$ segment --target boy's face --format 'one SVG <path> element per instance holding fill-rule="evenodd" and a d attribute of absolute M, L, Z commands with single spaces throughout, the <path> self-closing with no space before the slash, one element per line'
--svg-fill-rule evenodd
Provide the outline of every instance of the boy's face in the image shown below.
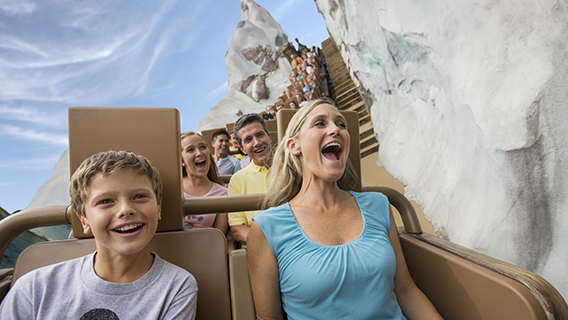
<path fill-rule="evenodd" d="M 96 242 L 98 254 L 108 256 L 122 256 L 147 252 L 147 245 L 154 236 L 158 222 L 161 218 L 161 204 L 158 204 L 150 179 L 143 175 L 126 170 L 120 170 L 105 177 L 101 174 L 94 176 L 89 185 L 89 192 L 85 204 L 85 217 L 79 216 L 85 233 L 92 232 Z"/>

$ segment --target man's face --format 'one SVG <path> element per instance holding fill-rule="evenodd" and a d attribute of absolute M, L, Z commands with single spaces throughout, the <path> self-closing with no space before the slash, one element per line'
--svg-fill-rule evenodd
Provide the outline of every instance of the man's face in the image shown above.
<path fill-rule="evenodd" d="M 270 166 L 272 162 L 271 137 L 265 132 L 261 123 L 257 122 L 253 122 L 241 128 L 238 133 L 241 138 L 242 145 L 241 150 L 248 155 L 255 164 L 259 166 Z"/>
<path fill-rule="evenodd" d="M 272 115 L 275 115 L 276 113 L 273 106 L 267 106 L 266 111 L 268 113 Z"/>
<path fill-rule="evenodd" d="M 213 146 L 215 150 L 215 153 L 218 158 L 224 158 L 228 156 L 229 152 L 229 138 L 228 136 L 224 134 L 219 134 L 216 138 L 212 143 Z"/>

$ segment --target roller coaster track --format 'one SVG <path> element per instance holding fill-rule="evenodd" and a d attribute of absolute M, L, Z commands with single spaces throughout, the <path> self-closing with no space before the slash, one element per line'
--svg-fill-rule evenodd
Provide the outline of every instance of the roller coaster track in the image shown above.
<path fill-rule="evenodd" d="M 322 43 L 322 48 L 324 64 L 327 69 L 327 75 L 329 95 L 337 104 L 341 110 L 351 110 L 359 113 L 359 130 L 360 134 L 359 138 L 360 144 L 361 159 L 367 156 L 377 153 L 379 148 L 379 143 L 375 137 L 370 115 L 367 107 L 355 84 L 352 79 L 340 53 L 332 39 L 330 37 Z"/>

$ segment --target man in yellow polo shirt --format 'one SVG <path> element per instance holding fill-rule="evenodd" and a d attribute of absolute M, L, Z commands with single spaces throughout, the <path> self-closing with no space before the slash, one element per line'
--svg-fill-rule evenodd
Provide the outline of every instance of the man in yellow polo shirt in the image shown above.
<path fill-rule="evenodd" d="M 240 117 L 235 124 L 234 129 L 239 146 L 243 152 L 249 156 L 251 160 L 250 164 L 233 175 L 228 186 L 228 194 L 233 195 L 265 193 L 268 185 L 268 177 L 272 163 L 273 154 L 271 147 L 271 139 L 265 123 L 261 116 L 257 114 L 247 114 Z M 258 211 L 249 211 L 245 212 L 236 212 L 228 214 L 229 225 L 233 238 L 241 243 L 246 244 L 247 238 L 252 220 L 252 217 L 258 213 Z"/>

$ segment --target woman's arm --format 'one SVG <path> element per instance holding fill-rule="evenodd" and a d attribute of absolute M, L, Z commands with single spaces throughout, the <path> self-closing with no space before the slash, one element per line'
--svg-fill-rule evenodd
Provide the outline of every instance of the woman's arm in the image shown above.
<path fill-rule="evenodd" d="M 409 320 L 422 319 L 443 319 L 428 299 L 415 284 L 408 270 L 404 256 L 402 251 L 394 218 L 392 212 L 389 207 L 390 223 L 389 238 L 394 250 L 396 258 L 396 270 L 394 280 L 394 290 L 398 301 L 404 314 Z"/>
<path fill-rule="evenodd" d="M 279 279 L 278 267 L 276 258 L 272 252 L 262 230 L 258 224 L 253 221 L 250 231 L 247 244 L 248 268 L 253 295 L 257 319 L 283 319 L 280 296 Z"/>
<path fill-rule="evenodd" d="M 213 227 L 218 229 L 226 235 L 229 227 L 228 225 L 228 221 L 227 214 L 225 213 L 221 214 L 216 214 L 215 221 L 214 219 Z"/>

